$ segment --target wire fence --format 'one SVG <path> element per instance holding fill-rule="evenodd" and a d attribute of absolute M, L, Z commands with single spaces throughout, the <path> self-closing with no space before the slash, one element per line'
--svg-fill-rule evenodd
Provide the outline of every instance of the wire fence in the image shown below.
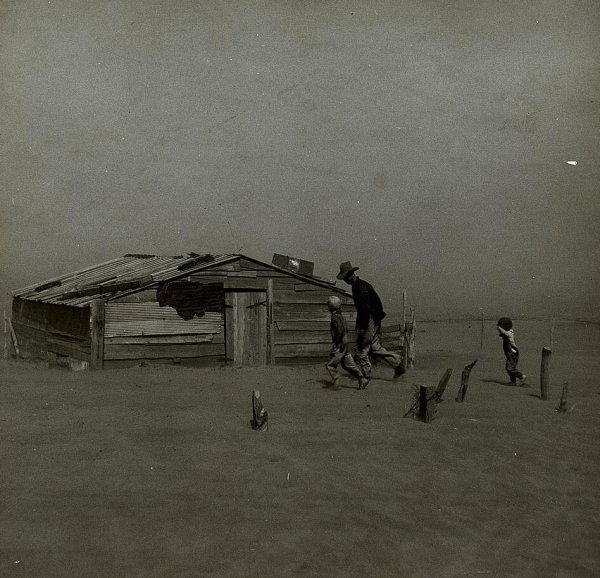
<path fill-rule="evenodd" d="M 513 328 L 517 345 L 520 350 L 538 350 L 545 346 L 558 353 L 591 353 L 600 352 L 600 322 L 561 318 L 548 317 L 546 318 L 513 318 Z M 455 319 L 421 319 L 416 318 L 417 329 L 417 351 L 433 351 L 490 352 L 501 351 L 502 343 L 497 330 L 497 319 L 465 318 Z"/>

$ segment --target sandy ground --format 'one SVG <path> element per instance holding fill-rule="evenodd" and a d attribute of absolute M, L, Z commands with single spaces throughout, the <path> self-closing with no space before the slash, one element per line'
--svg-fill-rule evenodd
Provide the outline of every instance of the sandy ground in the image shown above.
<path fill-rule="evenodd" d="M 243 369 L 212 369 L 175 366 L 154 366 L 99 372 L 71 372 L 18 361 L 2 362 L 0 393 L 1 462 L 0 575 L 57 577 L 336 576 L 600 576 L 600 346 L 589 342 L 584 346 L 553 355 L 550 400 L 539 400 L 539 352 L 534 347 L 526 357 L 532 389 L 507 387 L 499 342 L 483 352 L 422 351 L 417 368 L 398 382 L 391 382 L 391 369 L 379 366 L 367 391 L 357 391 L 348 379 L 340 392 L 322 388 L 327 378 L 322 367 Z M 444 400 L 430 425 L 402 416 L 415 384 L 436 384 L 446 366 L 455 369 Z M 270 419 L 267 433 L 250 429 L 252 389 L 260 389 Z M 478 357 L 464 404 L 455 403 L 462 366 Z M 555 412 L 563 380 L 570 380 L 569 414 Z"/>

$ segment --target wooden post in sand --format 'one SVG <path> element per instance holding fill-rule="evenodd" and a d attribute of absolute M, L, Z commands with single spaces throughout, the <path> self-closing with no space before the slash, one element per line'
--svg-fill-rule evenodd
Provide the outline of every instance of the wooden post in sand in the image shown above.
<path fill-rule="evenodd" d="M 409 348 L 408 327 L 405 316 L 404 303 L 403 305 L 403 317 L 402 321 L 401 344 L 401 364 L 405 371 L 408 369 L 409 357 Z"/>
<path fill-rule="evenodd" d="M 430 423 L 433 419 L 436 409 L 436 403 L 435 386 L 420 386 L 419 391 L 419 409 L 418 416 L 420 420 L 426 423 Z"/>
<path fill-rule="evenodd" d="M 548 347 L 543 347 L 542 350 L 541 366 L 540 377 L 540 397 L 543 401 L 548 399 L 548 393 L 550 377 L 550 365 L 551 349 Z"/>
<path fill-rule="evenodd" d="M 445 372 L 440 381 L 435 391 L 435 396 L 437 402 L 443 401 L 443 395 L 453 371 L 453 368 L 448 368 Z"/>
<path fill-rule="evenodd" d="M 252 404 L 253 418 L 251 421 L 251 425 L 252 429 L 262 431 L 268 431 L 268 413 L 263 406 L 259 390 L 255 390 L 257 391 L 253 391 L 252 398 Z"/>
<path fill-rule="evenodd" d="M 415 385 L 413 389 L 413 393 L 410 405 L 403 415 L 404 418 L 411 416 L 413 416 L 422 421 L 428 423 L 432 421 L 436 412 L 438 399 L 435 386 Z"/>
<path fill-rule="evenodd" d="M 414 368 L 415 363 L 416 349 L 416 330 L 415 313 L 415 309 L 411 307 L 410 309 L 411 317 L 408 328 L 407 333 L 407 363 L 406 368 Z"/>
<path fill-rule="evenodd" d="M 567 406 L 568 386 L 568 382 L 563 383 L 563 388 L 560 400 L 559 399 L 559 404 L 556 409 L 559 413 L 566 413 L 567 411 Z"/>
<path fill-rule="evenodd" d="M 466 395 L 469 380 L 469 376 L 472 369 L 477 362 L 477 359 L 470 364 L 466 365 L 463 370 L 461 376 L 461 385 L 457 396 L 455 401 L 462 403 Z"/>

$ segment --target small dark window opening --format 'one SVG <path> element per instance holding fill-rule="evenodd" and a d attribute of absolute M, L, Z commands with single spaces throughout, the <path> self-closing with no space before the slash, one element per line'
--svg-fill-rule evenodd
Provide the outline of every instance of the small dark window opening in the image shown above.
<path fill-rule="evenodd" d="M 157 290 L 157 296 L 158 302 L 161 307 L 169 306 L 174 308 L 179 316 L 185 320 L 189 320 L 195 317 L 203 317 L 206 312 L 215 312 L 222 313 L 224 309 L 224 289 L 222 283 L 214 283 L 204 284 L 195 282 L 183 281 L 172 281 L 161 284 Z"/>

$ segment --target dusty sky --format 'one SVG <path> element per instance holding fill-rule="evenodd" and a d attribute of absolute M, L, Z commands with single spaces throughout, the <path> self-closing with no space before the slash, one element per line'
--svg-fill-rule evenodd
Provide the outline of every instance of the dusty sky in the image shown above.
<path fill-rule="evenodd" d="M 554 314 L 600 317 L 600 160 L 600 1 L 329 1 L 0 0 L 0 173 L 1 293 L 127 253 L 240 252 L 270 262 L 274 251 L 315 261 L 317 275 L 333 278 L 341 261 L 350 260 L 379 291 L 389 312 L 397 309 L 403 287 L 420 315 L 487 314 Z"/>

